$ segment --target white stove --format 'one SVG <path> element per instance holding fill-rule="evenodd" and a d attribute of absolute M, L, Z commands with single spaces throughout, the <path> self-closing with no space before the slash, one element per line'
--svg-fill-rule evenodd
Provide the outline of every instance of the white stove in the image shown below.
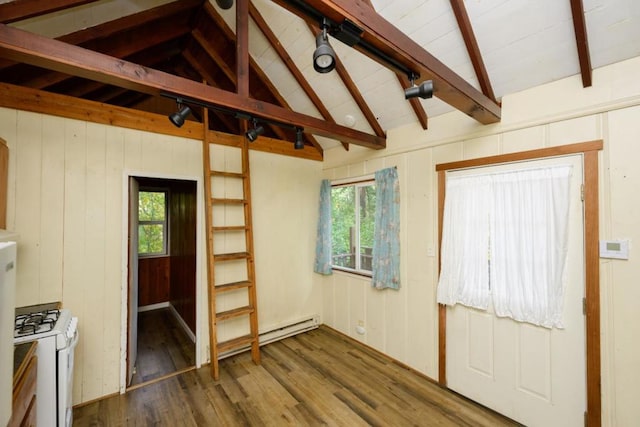
<path fill-rule="evenodd" d="M 73 380 L 74 350 L 78 341 L 77 317 L 73 317 L 68 309 L 60 309 L 60 303 L 51 303 L 17 308 L 15 314 L 14 343 L 18 344 L 32 341 L 38 341 L 37 352 L 38 361 L 37 378 L 37 422 L 39 426 L 66 427 L 72 425 L 72 390 Z"/>

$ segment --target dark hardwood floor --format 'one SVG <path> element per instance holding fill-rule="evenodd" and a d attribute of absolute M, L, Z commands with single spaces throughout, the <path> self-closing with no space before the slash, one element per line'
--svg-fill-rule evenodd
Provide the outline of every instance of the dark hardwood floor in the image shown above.
<path fill-rule="evenodd" d="M 183 373 L 128 392 L 74 409 L 74 426 L 278 426 L 282 425 L 379 426 L 511 426 L 517 424 L 440 387 L 428 380 L 396 364 L 379 354 L 344 337 L 328 328 L 321 328 L 262 347 L 262 365 L 254 366 L 248 352 L 222 360 L 220 381 L 213 381 L 208 367 Z"/>
<path fill-rule="evenodd" d="M 195 345 L 177 321 L 174 315 L 168 307 L 156 310 L 140 312 L 138 316 L 138 349 L 136 367 L 136 372 L 133 376 L 131 385 L 137 385 L 184 369 L 195 365 Z"/>

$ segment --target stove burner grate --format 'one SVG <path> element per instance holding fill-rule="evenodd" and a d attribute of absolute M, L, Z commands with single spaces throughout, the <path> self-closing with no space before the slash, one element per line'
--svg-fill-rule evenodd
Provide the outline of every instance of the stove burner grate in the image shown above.
<path fill-rule="evenodd" d="M 50 310 L 46 310 L 38 312 L 18 315 L 15 319 L 15 335 L 16 337 L 28 335 L 34 335 L 39 333 L 48 332 L 52 330 L 60 315 L 60 310 L 54 309 Z"/>

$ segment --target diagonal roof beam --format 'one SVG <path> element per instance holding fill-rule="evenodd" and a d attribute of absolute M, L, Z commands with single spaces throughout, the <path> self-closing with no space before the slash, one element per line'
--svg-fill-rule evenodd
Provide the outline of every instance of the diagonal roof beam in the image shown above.
<path fill-rule="evenodd" d="M 0 56 L 13 60 L 90 79 L 156 96 L 166 92 L 212 105 L 221 108 L 244 113 L 263 119 L 300 127 L 311 133 L 375 149 L 386 148 L 386 139 L 342 126 L 332 124 L 316 118 L 285 109 L 279 106 L 218 89 L 202 84 L 105 55 L 15 28 L 0 24 Z"/>
<path fill-rule="evenodd" d="M 423 129 L 428 129 L 428 117 L 425 110 L 418 98 L 410 98 L 409 102 L 415 114 Z M 397 78 L 399 83 L 403 90 L 405 90 L 411 86 L 408 76 L 396 71 Z M 371 8 L 375 10 L 373 5 L 370 0 L 364 0 Z"/>
<path fill-rule="evenodd" d="M 418 73 L 421 80 L 433 79 L 435 96 L 483 124 L 497 123 L 500 119 L 501 107 L 467 82 L 461 77 L 424 49 L 418 44 L 379 15 L 363 0 L 272 0 L 278 4 L 304 18 L 311 14 L 324 17 L 337 24 L 343 24 L 348 21 L 363 31 L 353 47 L 391 69 L 395 67 L 399 69 L 405 68 Z M 386 60 L 381 59 L 382 55 L 403 66 L 392 65 Z"/>
<path fill-rule="evenodd" d="M 483 94 L 495 102 L 497 102 L 487 71 L 465 6 L 463 0 L 450 0 L 451 5 L 453 10 L 470 58 L 480 85 Z"/>
<path fill-rule="evenodd" d="M 339 56 L 335 52 L 335 69 L 347 89 L 367 120 L 367 121 L 371 127 L 378 136 L 384 136 L 385 134 L 384 130 L 380 125 L 375 115 L 366 102 L 357 86 L 349 74 Z M 320 33 L 311 25 L 309 25 L 310 30 L 314 36 L 314 39 Z"/>
<path fill-rule="evenodd" d="M 584 9 L 582 0 L 570 0 L 573 19 L 576 42 L 581 72 L 583 87 L 590 87 L 592 84 L 592 70 L 589 51 L 587 31 L 586 26 Z"/>
<path fill-rule="evenodd" d="M 0 23 L 9 23 L 18 21 L 73 7 L 83 5 L 97 0 L 14 0 L 6 3 L 0 4 Z"/>
<path fill-rule="evenodd" d="M 290 106 L 266 74 L 255 60 L 248 54 L 250 69 L 256 79 L 264 88 L 270 98 L 280 106 L 291 110 Z M 220 42 L 214 44 L 210 41 L 206 39 L 199 29 L 198 32 L 194 31 L 194 37 L 222 70 L 227 78 L 237 86 L 237 77 L 231 70 L 230 66 L 226 64 L 224 59 L 217 50 L 220 46 Z M 209 1 L 204 8 L 207 16 L 213 20 L 217 27 L 227 38 L 231 42 L 237 44 L 237 36 L 225 22 L 222 17 Z M 306 132 L 304 137 L 317 150 L 322 154 L 323 148 L 314 136 Z M 288 139 L 282 128 L 274 125 L 270 125 L 275 134 L 284 141 Z M 257 88 L 250 84 L 250 87 L 255 90 Z"/>
<path fill-rule="evenodd" d="M 272 47 L 276 52 L 292 74 L 305 93 L 325 120 L 335 123 L 335 121 L 328 110 L 318 96 L 288 53 L 282 46 L 278 39 L 253 3 L 251 2 L 249 6 L 249 12 L 252 19 L 267 39 Z M 344 149 L 348 149 L 348 145 L 343 142 Z"/>

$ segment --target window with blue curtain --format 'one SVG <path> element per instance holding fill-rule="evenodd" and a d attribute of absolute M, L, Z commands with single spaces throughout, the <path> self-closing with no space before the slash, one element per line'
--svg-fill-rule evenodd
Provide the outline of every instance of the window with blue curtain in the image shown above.
<path fill-rule="evenodd" d="M 378 289 L 390 288 L 399 290 L 400 282 L 400 195 L 397 169 L 394 167 L 381 170 L 375 173 L 376 193 L 376 202 L 372 266 L 372 286 Z"/>
<path fill-rule="evenodd" d="M 399 188 L 396 167 L 378 171 L 373 179 L 362 179 L 356 182 L 332 184 L 326 179 L 321 184 L 319 214 L 314 271 L 320 274 L 331 274 L 333 269 L 345 271 L 372 277 L 372 286 L 378 289 L 390 288 L 398 289 L 400 285 L 399 200 Z"/>

